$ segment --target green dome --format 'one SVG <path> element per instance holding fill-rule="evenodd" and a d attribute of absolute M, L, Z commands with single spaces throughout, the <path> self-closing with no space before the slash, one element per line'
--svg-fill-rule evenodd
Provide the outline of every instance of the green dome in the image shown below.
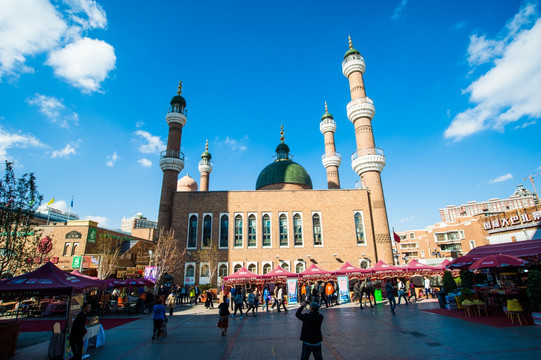
<path fill-rule="evenodd" d="M 290 160 L 280 160 L 272 163 L 265 167 L 259 175 L 256 184 L 256 190 L 264 186 L 273 184 L 288 183 L 304 185 L 311 189 L 312 189 L 312 182 L 310 177 L 306 170 L 300 165 Z"/>
<path fill-rule="evenodd" d="M 276 148 L 275 152 L 276 150 L 277 154 L 278 152 L 282 152 L 289 153 L 290 150 L 287 144 L 284 143 L 280 143 Z"/>
<path fill-rule="evenodd" d="M 181 104 L 179 105 L 183 108 L 186 107 L 186 103 L 185 99 L 181 96 L 179 95 L 177 95 L 173 97 L 170 103 L 172 105 L 176 103 L 177 104 Z"/>
<path fill-rule="evenodd" d="M 322 116 L 321 120 L 323 120 L 327 118 L 329 118 L 333 119 L 333 115 L 331 113 L 327 112 Z"/>
<path fill-rule="evenodd" d="M 357 54 L 361 55 L 359 51 L 353 48 L 351 48 L 345 53 L 344 58 L 344 59 L 348 57 L 349 55 L 353 54 Z"/>
<path fill-rule="evenodd" d="M 206 151 L 201 154 L 201 158 L 206 158 L 211 159 L 211 154 L 207 151 Z"/>

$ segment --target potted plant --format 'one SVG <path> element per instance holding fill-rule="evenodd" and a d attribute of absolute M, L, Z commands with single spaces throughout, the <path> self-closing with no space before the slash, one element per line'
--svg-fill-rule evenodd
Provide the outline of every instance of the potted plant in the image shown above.
<path fill-rule="evenodd" d="M 532 312 L 532 316 L 535 325 L 541 325 L 541 271 L 537 270 L 531 270 L 528 272 L 527 289 L 527 295 L 528 295 Z"/>

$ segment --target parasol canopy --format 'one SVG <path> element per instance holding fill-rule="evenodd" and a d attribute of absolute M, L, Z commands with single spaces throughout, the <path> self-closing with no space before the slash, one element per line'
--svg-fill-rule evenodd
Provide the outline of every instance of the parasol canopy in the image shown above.
<path fill-rule="evenodd" d="M 454 259 L 445 267 L 449 268 L 462 269 L 466 269 L 472 264 L 476 261 L 483 258 L 485 256 L 483 255 L 468 254 Z"/>
<path fill-rule="evenodd" d="M 299 274 L 290 272 L 284 269 L 279 265 L 277 265 L 276 268 L 266 274 L 260 276 L 264 279 L 277 278 L 291 278 L 298 277 L 298 275 Z"/>
<path fill-rule="evenodd" d="M 128 286 L 154 286 L 155 284 L 154 282 L 148 279 L 142 278 L 138 278 L 136 279 L 127 279 L 123 280 L 115 279 L 108 279 L 106 280 L 107 284 L 107 288 L 125 287 Z"/>
<path fill-rule="evenodd" d="M 375 273 L 379 273 L 396 272 L 400 272 L 405 270 L 405 268 L 398 266 L 390 265 L 381 260 L 380 260 L 370 269 Z"/>
<path fill-rule="evenodd" d="M 412 272 L 419 271 L 432 271 L 441 270 L 441 268 L 431 266 L 421 263 L 415 259 L 413 259 L 405 266 L 405 270 L 408 271 Z"/>
<path fill-rule="evenodd" d="M 335 271 L 336 275 L 349 275 L 353 276 L 364 275 L 368 275 L 372 273 L 372 270 L 368 269 L 359 268 L 352 265 L 348 262 L 347 262 L 343 265 L 337 270 Z"/>
<path fill-rule="evenodd" d="M 476 261 L 471 265 L 469 267 L 470 270 L 473 270 L 485 268 L 499 268 L 509 266 L 523 266 L 526 261 L 511 255 L 501 255 L 498 254 L 494 255 L 490 255 Z"/>
<path fill-rule="evenodd" d="M 56 295 L 60 294 L 81 293 L 95 288 L 102 289 L 106 289 L 106 282 L 102 280 L 95 280 L 69 273 L 63 271 L 49 261 L 39 268 L 33 271 L 4 281 L 0 283 L 0 292 L 34 292 L 44 294 L 49 294 Z"/>

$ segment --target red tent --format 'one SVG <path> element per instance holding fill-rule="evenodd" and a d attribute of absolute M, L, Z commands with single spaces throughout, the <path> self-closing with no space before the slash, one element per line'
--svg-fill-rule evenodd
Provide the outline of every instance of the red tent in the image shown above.
<path fill-rule="evenodd" d="M 97 277 L 95 277 L 84 274 L 77 270 L 74 270 L 70 273 L 81 277 L 92 279 L 95 280 L 99 280 L 99 278 Z"/>
<path fill-rule="evenodd" d="M 419 271 L 432 271 L 441 270 L 441 268 L 435 267 L 420 263 L 420 262 L 415 259 L 412 259 L 405 267 L 406 271 L 412 272 Z"/>
<path fill-rule="evenodd" d="M 376 276 L 380 275 L 387 276 L 385 275 L 394 276 L 393 273 L 401 273 L 405 271 L 405 267 L 396 266 L 387 264 L 381 260 L 377 262 L 375 266 L 370 269 L 373 273 Z"/>
<path fill-rule="evenodd" d="M 372 273 L 372 270 L 368 269 L 359 268 L 352 265 L 348 262 L 346 262 L 343 266 L 336 270 L 336 275 L 342 275 L 359 276 L 363 276 L 368 275 Z"/>
<path fill-rule="evenodd" d="M 105 289 L 106 285 L 105 281 L 99 280 L 94 280 L 87 278 L 64 272 L 50 262 L 48 262 L 36 270 L 7 280 L 0 283 L 0 292 L 13 292 L 32 293 L 46 295 L 57 295 L 64 294 L 81 293 L 91 289 Z"/>
<path fill-rule="evenodd" d="M 532 240 L 529 240 L 496 244 L 480 246 L 473 249 L 467 255 L 475 255 L 481 258 L 485 256 L 496 254 L 509 255 L 517 257 L 522 257 L 535 256 L 541 254 L 541 239 L 536 239 Z"/>
<path fill-rule="evenodd" d="M 223 279 L 225 284 L 230 283 L 234 283 L 255 282 L 261 279 L 261 276 L 257 274 L 253 273 L 249 271 L 244 267 L 242 267 L 242 268 L 232 275 L 226 276 Z"/>
<path fill-rule="evenodd" d="M 279 264 L 276 268 L 268 273 L 261 276 L 263 279 L 280 278 L 291 278 L 298 277 L 298 273 L 293 273 L 283 269 Z"/>
<path fill-rule="evenodd" d="M 333 272 L 327 270 L 321 269 L 314 264 L 312 264 L 309 268 L 302 272 L 297 275 L 302 278 L 312 278 L 310 277 L 320 278 L 333 275 Z"/>
<path fill-rule="evenodd" d="M 476 261 L 484 257 L 485 256 L 479 255 L 472 255 L 468 254 L 454 259 L 445 267 L 449 268 L 462 269 L 466 269 L 472 264 Z"/>

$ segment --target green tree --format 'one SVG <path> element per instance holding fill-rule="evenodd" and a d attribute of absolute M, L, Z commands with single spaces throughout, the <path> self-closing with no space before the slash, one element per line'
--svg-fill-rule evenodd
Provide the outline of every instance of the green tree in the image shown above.
<path fill-rule="evenodd" d="M 41 203 L 43 197 L 37 190 L 36 179 L 33 173 L 25 174 L 20 178 L 17 179 L 14 172 L 12 162 L 5 161 L 5 174 L 0 180 L 0 275 L 3 276 L 13 275 L 30 270 L 32 265 L 26 260 L 35 256 L 39 239 L 39 235 L 31 221 L 34 217 L 34 213 Z"/>
<path fill-rule="evenodd" d="M 443 279 L 442 280 L 445 291 L 450 292 L 451 292 L 456 289 L 457 286 L 451 271 L 445 271 L 443 275 Z"/>
<path fill-rule="evenodd" d="M 472 272 L 471 271 L 462 269 L 461 271 L 460 269 L 460 275 L 461 283 L 463 288 L 471 288 L 474 284 L 474 276 Z"/>

